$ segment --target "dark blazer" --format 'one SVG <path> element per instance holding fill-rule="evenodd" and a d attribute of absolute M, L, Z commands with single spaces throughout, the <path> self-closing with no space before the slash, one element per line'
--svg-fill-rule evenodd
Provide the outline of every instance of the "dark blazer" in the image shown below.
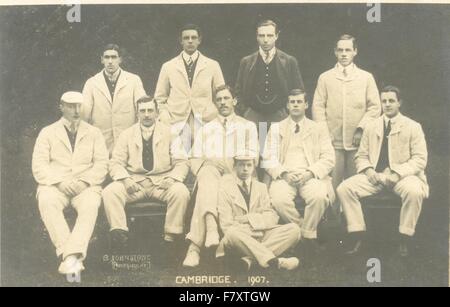
<path fill-rule="evenodd" d="M 298 63 L 295 57 L 289 55 L 281 50 L 277 49 L 273 60 L 275 61 L 281 88 L 282 90 L 282 95 L 287 96 L 290 90 L 296 88 L 304 89 L 304 86 L 300 71 L 298 67 Z M 237 100 L 242 108 L 242 105 L 249 106 L 252 99 L 254 99 L 252 90 L 255 77 L 255 66 L 259 53 L 259 49 L 258 51 L 241 59 L 235 88 Z"/>

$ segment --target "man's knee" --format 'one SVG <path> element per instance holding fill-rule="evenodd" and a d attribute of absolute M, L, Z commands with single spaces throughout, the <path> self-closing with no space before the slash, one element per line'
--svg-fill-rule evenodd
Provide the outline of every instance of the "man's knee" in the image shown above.
<path fill-rule="evenodd" d="M 310 194 L 312 195 L 312 199 L 313 199 L 321 203 L 325 203 L 328 202 L 329 198 L 328 193 L 328 188 L 326 184 L 321 181 L 316 179 L 312 179 L 311 186 L 312 191 Z"/>
<path fill-rule="evenodd" d="M 41 212 L 46 210 L 50 208 L 55 209 L 63 210 L 64 206 L 61 203 L 62 200 L 60 191 L 53 187 L 41 187 L 38 192 L 38 205 Z"/>
<path fill-rule="evenodd" d="M 294 199 L 291 196 L 286 185 L 280 182 L 273 182 L 270 187 L 269 189 L 269 193 L 272 200 L 274 206 L 279 206 L 283 204 L 293 202 Z"/>
<path fill-rule="evenodd" d="M 338 194 L 339 199 L 341 199 L 344 197 L 348 196 L 351 192 L 350 184 L 348 180 L 346 180 L 341 183 L 341 185 L 340 183 L 336 190 L 337 196 Z"/>
<path fill-rule="evenodd" d="M 190 193 L 186 186 L 182 183 L 180 182 L 176 182 L 170 187 L 168 193 L 175 198 L 183 201 L 188 202 L 190 198 Z"/>
<path fill-rule="evenodd" d="M 102 197 L 105 202 L 109 201 L 111 198 L 112 197 L 118 193 L 120 193 L 124 188 L 122 183 L 121 182 L 117 182 L 115 181 L 106 186 L 101 193 Z"/>
<path fill-rule="evenodd" d="M 199 172 L 198 171 L 197 179 L 200 185 L 204 182 L 218 181 L 219 180 L 221 176 L 219 171 L 215 167 L 210 165 L 205 165 L 207 166 L 202 166 Z"/>
<path fill-rule="evenodd" d="M 223 241 L 226 247 L 232 245 L 242 237 L 243 233 L 237 229 L 233 228 L 230 228 L 225 234 L 223 238 Z"/>
<path fill-rule="evenodd" d="M 282 226 L 286 227 L 286 230 L 285 230 L 289 237 L 294 239 L 296 240 L 300 240 L 301 235 L 301 231 L 300 226 L 294 223 L 290 223 Z"/>

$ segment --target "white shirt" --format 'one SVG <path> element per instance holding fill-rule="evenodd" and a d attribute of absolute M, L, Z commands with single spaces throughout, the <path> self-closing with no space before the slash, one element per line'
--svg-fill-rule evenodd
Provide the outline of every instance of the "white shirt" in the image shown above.
<path fill-rule="evenodd" d="M 118 69 L 117 70 L 117 71 L 112 74 L 109 74 L 105 69 L 104 72 L 108 79 L 112 82 L 116 82 L 121 70 L 120 68 Z"/>
<path fill-rule="evenodd" d="M 299 126 L 300 132 L 299 132 L 300 134 L 304 125 L 305 118 L 303 117 L 298 123 L 294 121 L 291 117 L 289 119 L 291 128 L 291 132 L 295 134 L 296 127 L 297 123 Z"/>
<path fill-rule="evenodd" d="M 259 48 L 259 52 L 263 60 L 266 64 L 269 64 L 273 59 L 276 53 L 276 48 L 274 47 L 269 51 L 268 52 L 269 57 L 266 61 L 267 54 L 260 46 Z"/>
<path fill-rule="evenodd" d="M 218 118 L 221 124 L 225 127 L 224 124 L 225 119 L 227 120 L 226 129 L 228 129 L 229 128 L 231 123 L 234 123 L 236 118 L 236 114 L 234 113 L 226 117 L 222 116 L 223 115 L 218 114 Z"/>
<path fill-rule="evenodd" d="M 303 130 L 302 129 L 304 125 L 304 118 L 299 122 L 298 122 L 300 129 L 299 133 L 295 133 L 295 130 L 297 123 L 290 118 L 290 127 L 291 135 L 284 163 L 285 168 L 290 171 L 302 170 L 308 168 L 309 165 L 305 155 L 303 147 L 302 134 Z"/>
<path fill-rule="evenodd" d="M 383 116 L 385 128 L 387 125 L 389 120 L 391 123 L 391 127 L 397 122 L 399 117 L 400 113 L 396 113 L 398 114 L 396 115 L 392 118 L 387 117 L 385 114 Z"/>
<path fill-rule="evenodd" d="M 154 130 L 155 125 L 153 125 L 150 127 L 146 127 L 141 124 L 141 130 L 142 136 L 144 139 L 144 140 L 148 141 L 152 135 Z"/>
<path fill-rule="evenodd" d="M 189 62 L 190 57 L 194 63 L 198 58 L 199 56 L 199 51 L 197 50 L 191 55 L 190 55 L 184 51 L 182 51 L 182 56 L 185 62 L 188 63 L 189 63 Z"/>
<path fill-rule="evenodd" d="M 336 67 L 340 73 L 344 76 L 348 76 L 352 74 L 355 68 L 355 64 L 353 63 L 345 67 L 343 66 L 339 63 L 337 63 Z M 346 74 L 344 74 L 344 69 L 346 70 Z"/>
<path fill-rule="evenodd" d="M 67 118 L 61 117 L 61 121 L 66 128 L 70 131 L 76 133 L 78 129 L 80 122 L 80 120 L 78 120 L 74 122 L 73 123 L 66 119 Z M 74 127 L 75 131 L 72 131 L 72 127 Z"/>

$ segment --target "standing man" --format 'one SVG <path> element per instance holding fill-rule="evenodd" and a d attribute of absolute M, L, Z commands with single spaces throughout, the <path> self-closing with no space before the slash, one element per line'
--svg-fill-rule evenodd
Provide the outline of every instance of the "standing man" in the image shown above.
<path fill-rule="evenodd" d="M 328 129 L 335 149 L 336 163 L 332 176 L 334 190 L 346 178 L 355 174 L 354 156 L 359 145 L 363 130 L 368 122 L 378 117 L 381 110 L 378 89 L 372 74 L 357 67 L 353 61 L 358 52 L 356 40 L 352 35 L 342 35 L 337 41 L 334 51 L 338 62 L 335 67 L 321 74 L 317 84 L 312 107 L 312 114 L 313 120 L 324 124 Z"/>
<path fill-rule="evenodd" d="M 263 166 L 272 179 L 269 191 L 273 205 L 284 223 L 294 222 L 302 227 L 302 236 L 307 239 L 317 239 L 317 227 L 328 205 L 334 201 L 335 196 L 329 176 L 333 168 L 335 161 L 334 151 L 327 130 L 323 127 L 305 117 L 305 110 L 309 107 L 305 97 L 305 92 L 300 89 L 295 89 L 290 92 L 287 105 L 289 117 L 281 122 L 271 126 L 266 142 Z M 303 198 L 306 204 L 303 223 L 295 205 L 294 200 L 298 194 Z"/>
<path fill-rule="evenodd" d="M 84 102 L 83 111 L 83 119 L 101 130 L 104 136 L 108 150 L 112 154 L 113 147 L 122 131 L 133 125 L 137 121 L 136 112 L 136 101 L 146 94 L 139 76 L 128 72 L 120 68 L 122 61 L 122 54 L 119 46 L 113 44 L 109 44 L 104 47 L 101 59 L 104 69 L 88 80 L 83 89 Z"/>
<path fill-rule="evenodd" d="M 157 105 L 152 97 L 145 96 L 137 101 L 137 111 L 139 122 L 126 130 L 121 134 L 114 149 L 110 163 L 110 176 L 114 181 L 105 188 L 102 194 L 107 218 L 110 225 L 112 241 L 122 246 L 126 244 L 128 237 L 128 230 L 126 216 L 124 207 L 129 203 L 144 199 L 154 198 L 168 203 L 164 230 L 164 240 L 168 242 L 174 242 L 177 236 L 182 234 L 184 229 L 184 217 L 190 197 L 188 189 L 183 183 L 189 170 L 187 163 L 187 157 L 179 137 L 172 137 L 169 125 L 156 120 L 159 115 Z"/>
<path fill-rule="evenodd" d="M 189 127 L 185 130 L 189 135 L 188 140 L 192 142 L 195 131 L 194 126 L 199 127 L 215 118 L 217 114 L 217 110 L 214 105 L 213 100 L 213 93 L 215 88 L 225 83 L 219 63 L 203 55 L 197 50 L 202 41 L 202 34 L 199 27 L 195 25 L 190 24 L 183 27 L 180 32 L 180 43 L 183 50 L 178 56 L 163 64 L 156 87 L 155 94 L 155 99 L 158 104 L 161 111 L 161 119 L 170 124 L 176 124 L 176 132 L 181 132 L 188 123 Z M 189 148 L 191 144 L 187 144 Z"/>
<path fill-rule="evenodd" d="M 235 251 L 242 256 L 242 260 L 247 264 L 249 270 L 255 261 L 262 267 L 266 268 L 271 266 L 280 269 L 292 270 L 298 267 L 300 261 L 295 257 L 285 258 L 279 257 L 287 250 L 295 246 L 300 239 L 301 234 L 299 226 L 293 223 L 282 225 L 277 224 L 279 217 L 272 207 L 266 185 L 252 178 L 255 168 L 257 152 L 249 152 L 242 155 L 237 155 L 234 160 L 234 173 L 223 176 L 220 182 L 219 199 L 218 206 L 220 226 L 224 234 L 224 236 L 215 256 L 221 257 L 229 250 Z"/>
<path fill-rule="evenodd" d="M 239 105 L 245 118 L 254 122 L 258 125 L 261 122 L 278 122 L 288 117 L 285 108 L 288 94 L 290 90 L 297 88 L 303 89 L 304 87 L 296 58 L 287 54 L 276 47 L 276 42 L 278 38 L 279 32 L 277 24 L 270 20 L 266 20 L 259 23 L 256 30 L 256 37 L 259 47 L 258 51 L 245 57 L 241 60 L 236 83 L 236 94 Z"/>
<path fill-rule="evenodd" d="M 375 194 L 385 189 L 391 190 L 402 198 L 399 231 L 401 235 L 400 246 L 400 255 L 408 256 L 408 240 L 414 235 L 416 226 L 421 210 L 423 199 L 428 197 L 429 189 L 424 171 L 427 163 L 427 150 L 425 138 L 420 124 L 405 116 L 400 113 L 400 107 L 402 102 L 399 88 L 387 86 L 381 90 L 381 101 L 384 114 L 365 128 L 360 147 L 356 155 L 355 160 L 358 174 L 346 180 L 338 187 L 337 192 L 340 199 L 347 222 L 348 233 L 352 233 L 355 244 L 349 254 L 358 252 L 362 244 L 362 234 L 366 229 L 360 202 L 361 198 Z"/>
<path fill-rule="evenodd" d="M 40 214 L 56 250 L 56 254 L 62 261 L 58 270 L 60 274 L 78 274 L 84 269 L 83 261 L 86 257 L 88 246 L 96 221 L 99 207 L 101 203 L 101 186 L 107 173 L 108 154 L 103 137 L 99 129 L 88 124 L 80 119 L 80 113 L 83 101 L 83 95 L 78 92 L 67 92 L 61 96 L 59 107 L 62 113 L 61 119 L 53 124 L 42 129 L 36 141 L 32 159 L 32 170 L 34 177 L 38 184 L 37 195 Z M 74 228 L 71 232 L 62 210 L 69 205 L 73 205 L 78 215 Z"/>
<path fill-rule="evenodd" d="M 187 267 L 195 267 L 199 265 L 200 259 L 200 250 L 203 246 L 207 248 L 219 245 L 219 239 L 217 215 L 217 201 L 220 178 L 225 174 L 231 173 L 233 169 L 233 158 L 237 152 L 248 149 L 258 153 L 258 138 L 255 124 L 236 115 L 234 110 L 237 103 L 229 86 L 224 85 L 216 88 L 215 103 L 219 113 L 216 118 L 201 128 L 196 136 L 191 155 L 191 171 L 197 178 L 197 192 L 195 202 L 195 206 L 187 239 L 191 241 L 183 265 Z"/>

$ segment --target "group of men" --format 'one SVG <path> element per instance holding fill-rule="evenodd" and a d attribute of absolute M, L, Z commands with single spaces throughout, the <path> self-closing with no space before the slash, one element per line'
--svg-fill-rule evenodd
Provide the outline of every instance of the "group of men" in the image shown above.
<path fill-rule="evenodd" d="M 284 252 L 293 248 L 301 239 L 314 242 L 317 238 L 317 228 L 328 206 L 342 208 L 353 243 L 349 253 L 356 253 L 361 247 L 365 225 L 360 199 L 387 189 L 399 195 L 403 203 L 400 216 L 401 254 L 407 255 L 407 239 L 413 236 L 423 200 L 429 194 L 424 170 L 427 160 L 426 142 L 420 125 L 399 113 L 402 98 L 398 88 L 388 85 L 379 93 L 373 76 L 352 63 L 357 51 L 356 39 L 349 35 L 342 35 L 335 44 L 336 66 L 319 77 L 312 105 L 312 120 L 306 118 L 305 111 L 310 107 L 296 59 L 275 47 L 279 32 L 276 22 L 265 20 L 257 25 L 256 33 L 259 50 L 241 60 L 235 90 L 226 84 L 219 64 L 198 51 L 202 38 L 201 30 L 195 25 L 187 25 L 180 30 L 180 41 L 183 51 L 175 58 L 163 64 L 153 97 L 145 94 L 141 78 L 120 68 L 122 53 L 117 45 L 111 44 L 104 48 L 101 58 L 104 69 L 86 82 L 83 92 L 67 92 L 62 95 L 59 105 L 62 115 L 60 120 L 42 130 L 37 139 L 32 160 L 33 175 L 38 183 L 37 197 L 41 216 L 61 261 L 59 268 L 61 275 L 83 271 L 89 241 L 96 222 L 98 209 L 103 202 L 110 229 L 111 240 L 117 245 L 126 246 L 128 231 L 125 206 L 144 199 L 157 199 L 168 204 L 164 228 L 164 241 L 172 243 L 186 238 L 190 243 L 183 263 L 185 267 L 198 267 L 202 249 L 215 247 L 218 258 L 232 252 L 238 254 L 249 269 L 255 262 L 261 266 L 293 270 L 299 265 L 298 257 L 283 257 Z M 75 227 L 70 231 L 62 210 L 71 204 L 78 213 Z M 186 237 L 185 215 L 191 198 L 194 205 L 192 217 Z M 190 171 L 195 177 L 195 191 L 189 191 L 184 183 Z M 305 201 L 303 217 L 296 209 L 295 200 L 298 195 Z"/>

